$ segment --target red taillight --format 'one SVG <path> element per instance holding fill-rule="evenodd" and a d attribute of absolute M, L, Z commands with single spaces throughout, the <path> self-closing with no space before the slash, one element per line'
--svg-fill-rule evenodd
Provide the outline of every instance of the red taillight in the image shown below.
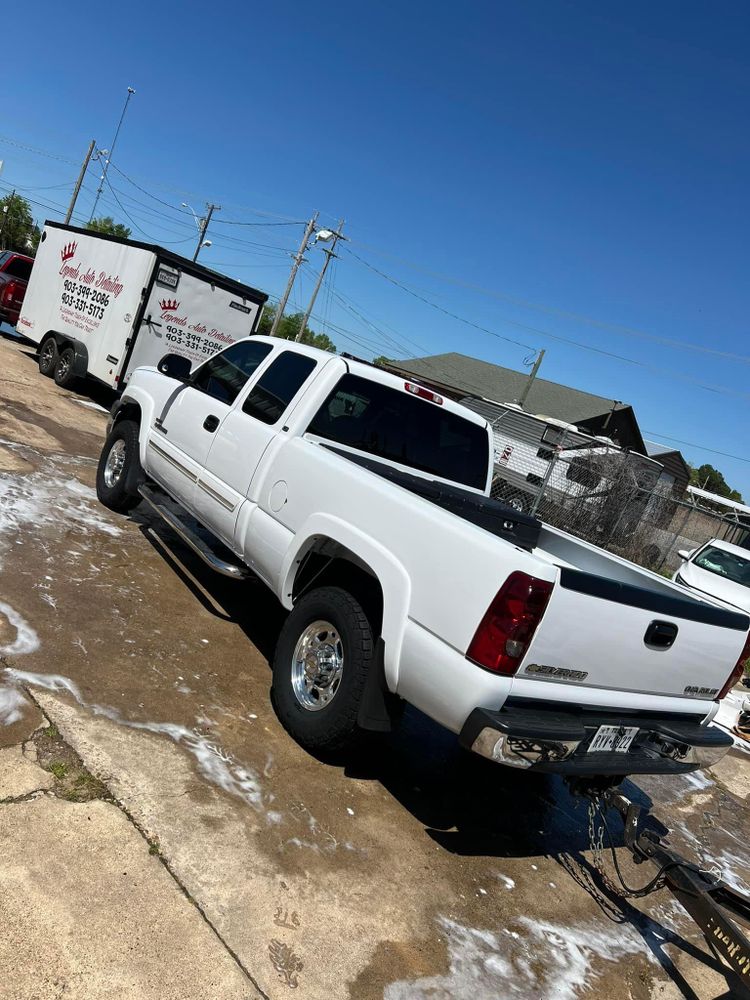
<path fill-rule="evenodd" d="M 417 384 L 409 382 L 405 382 L 404 387 L 407 391 L 419 397 L 430 401 L 439 405 L 443 405 L 443 400 L 441 396 Z"/>
<path fill-rule="evenodd" d="M 745 661 L 750 657 L 750 632 L 747 637 L 741 654 L 739 659 L 718 696 L 719 701 L 724 698 L 739 680 L 743 674 Z"/>
<path fill-rule="evenodd" d="M 502 586 L 479 625 L 466 654 L 467 658 L 488 670 L 509 676 L 515 674 L 547 606 L 553 587 L 552 583 L 518 571 L 511 574 Z"/>
<path fill-rule="evenodd" d="M 18 293 L 19 289 L 19 282 L 12 280 L 6 283 L 3 287 L 1 297 L 3 304 L 8 304 L 12 302 L 14 298 Z"/>

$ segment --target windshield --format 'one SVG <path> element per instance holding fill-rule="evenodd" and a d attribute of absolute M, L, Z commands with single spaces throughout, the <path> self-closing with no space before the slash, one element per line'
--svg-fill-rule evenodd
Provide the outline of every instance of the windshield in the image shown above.
<path fill-rule="evenodd" d="M 483 489 L 487 480 L 489 456 L 489 437 L 485 428 L 437 405 L 420 399 L 406 392 L 348 373 L 342 377 L 308 427 L 310 433 L 466 486 Z"/>
<path fill-rule="evenodd" d="M 694 565 L 699 568 L 718 575 L 743 586 L 750 587 L 750 558 L 745 558 L 723 549 L 712 546 L 706 546 L 693 561 Z"/>

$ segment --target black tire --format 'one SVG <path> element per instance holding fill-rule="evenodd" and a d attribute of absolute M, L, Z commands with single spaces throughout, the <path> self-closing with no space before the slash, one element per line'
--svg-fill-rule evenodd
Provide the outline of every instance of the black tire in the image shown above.
<path fill-rule="evenodd" d="M 305 595 L 298 601 L 281 630 L 274 657 L 272 695 L 276 712 L 283 726 L 301 746 L 313 752 L 322 753 L 340 752 L 352 746 L 360 735 L 357 719 L 368 672 L 374 667 L 375 643 L 371 626 L 359 602 L 349 592 L 337 587 L 321 587 Z M 292 680 L 294 654 L 298 642 L 307 629 L 317 621 L 329 622 L 337 631 L 343 651 L 343 667 L 337 689 L 328 704 L 316 710 L 304 707 L 297 695 Z"/>
<path fill-rule="evenodd" d="M 105 442 L 98 464 L 96 478 L 96 489 L 98 498 L 103 505 L 117 513 L 126 513 L 136 506 L 141 499 L 137 489 L 142 475 L 139 453 L 139 425 L 133 420 L 120 420 L 114 427 Z M 108 468 L 108 460 L 116 446 L 123 456 L 122 466 L 118 471 Z"/>
<path fill-rule="evenodd" d="M 52 377 L 58 362 L 58 352 L 57 345 L 53 337 L 48 337 L 42 344 L 39 351 L 38 365 L 40 373 L 47 377 Z"/>
<path fill-rule="evenodd" d="M 54 380 L 57 385 L 67 389 L 75 383 L 77 376 L 74 371 L 75 357 L 75 353 L 72 347 L 66 347 L 60 353 L 54 369 Z"/>

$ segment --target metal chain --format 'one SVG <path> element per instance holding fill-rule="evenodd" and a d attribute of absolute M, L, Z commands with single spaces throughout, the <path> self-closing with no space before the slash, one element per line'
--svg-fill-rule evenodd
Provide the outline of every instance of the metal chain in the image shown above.
<path fill-rule="evenodd" d="M 666 880 L 663 874 L 654 883 L 650 883 L 642 889 L 632 890 L 625 886 L 618 871 L 618 877 L 621 884 L 616 884 L 604 869 L 604 834 L 605 828 L 601 816 L 602 805 L 600 796 L 592 796 L 589 802 L 588 813 L 588 831 L 593 863 L 605 887 L 611 892 L 623 898 L 640 898 L 659 890 L 665 885 Z"/>

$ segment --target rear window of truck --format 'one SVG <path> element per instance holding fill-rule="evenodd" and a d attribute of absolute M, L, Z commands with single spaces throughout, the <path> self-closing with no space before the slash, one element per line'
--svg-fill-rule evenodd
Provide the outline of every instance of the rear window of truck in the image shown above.
<path fill-rule="evenodd" d="M 348 373 L 340 379 L 309 425 L 308 432 L 324 439 L 348 446 L 447 480 L 479 489 L 485 488 L 488 473 L 489 443 L 486 429 L 434 404 L 388 386 Z"/>
<path fill-rule="evenodd" d="M 8 262 L 2 269 L 4 273 L 12 277 L 22 279 L 27 281 L 30 277 L 32 266 L 32 262 L 22 257 L 15 257 Z"/>

